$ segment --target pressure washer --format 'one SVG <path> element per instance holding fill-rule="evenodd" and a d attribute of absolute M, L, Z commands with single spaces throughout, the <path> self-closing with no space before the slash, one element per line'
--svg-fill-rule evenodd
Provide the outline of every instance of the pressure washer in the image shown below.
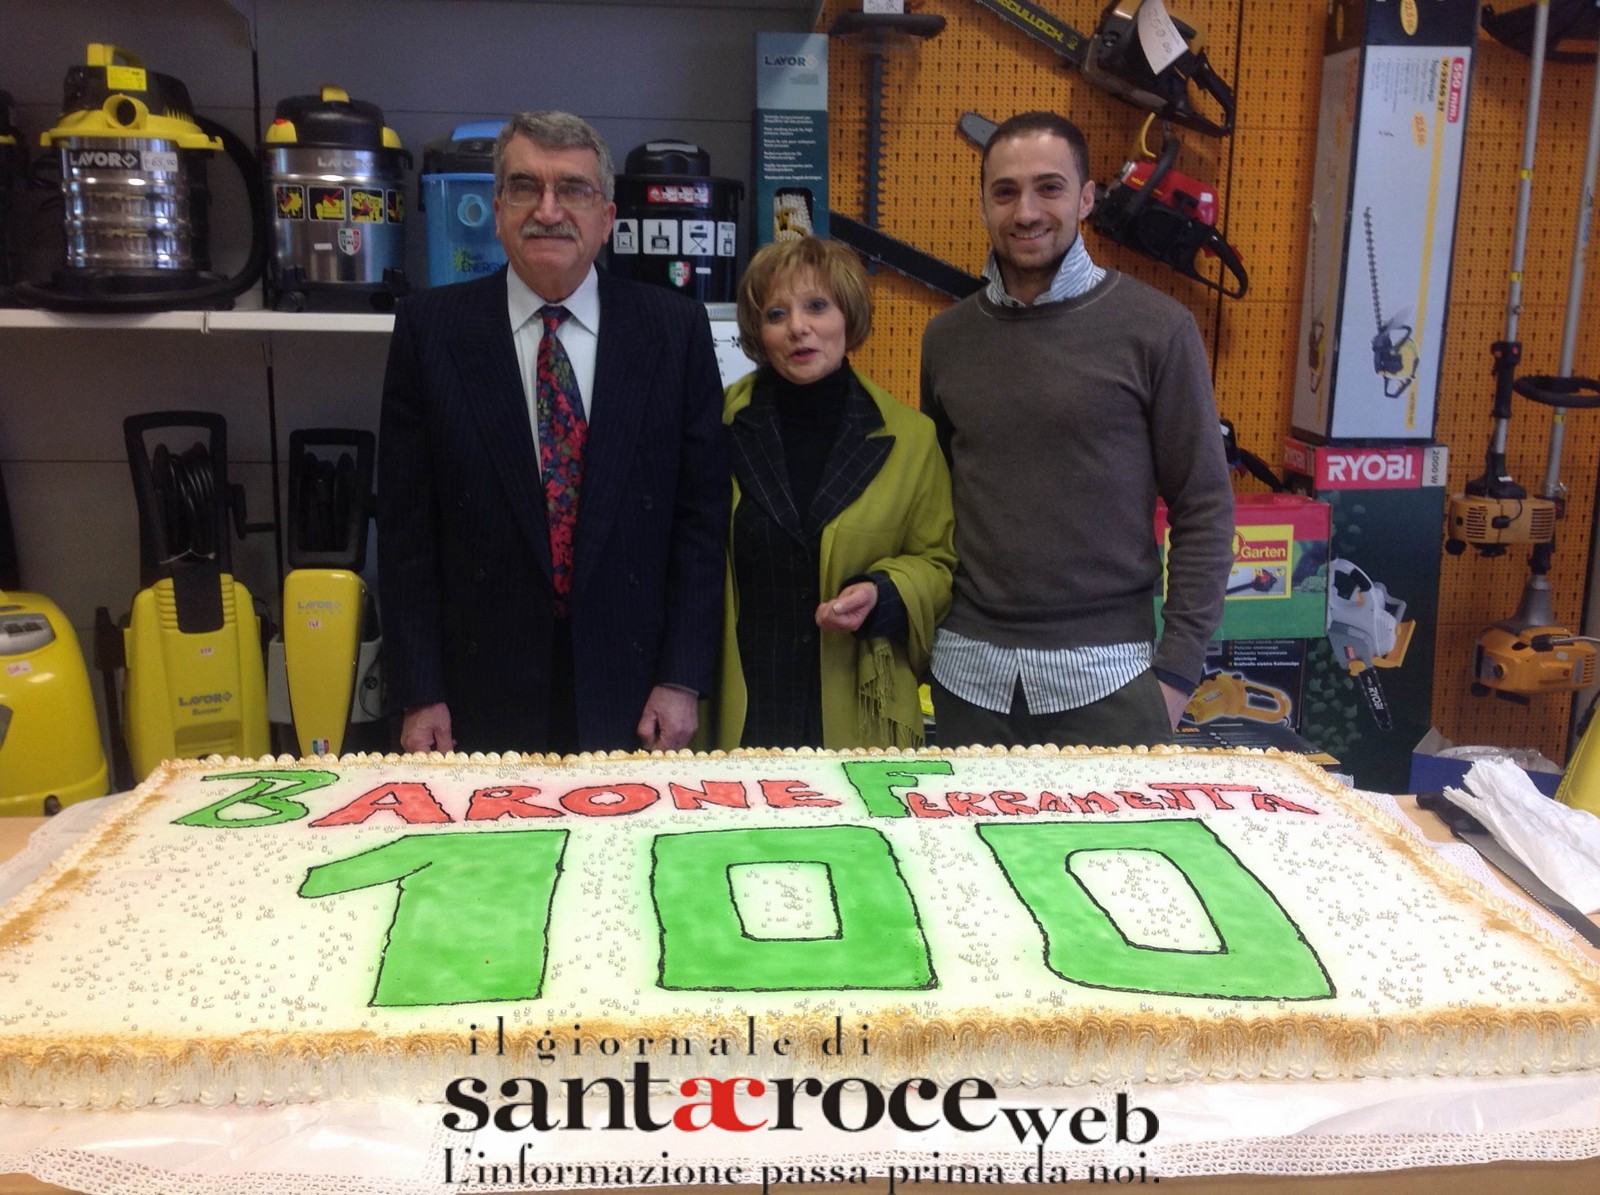
<path fill-rule="evenodd" d="M 256 757 L 270 752 L 261 623 L 253 597 L 232 574 L 230 515 L 239 534 L 272 527 L 245 523 L 242 488 L 229 484 L 227 469 L 227 424 L 219 414 L 178 410 L 128 416 L 123 427 L 138 509 L 142 589 L 135 595 L 130 615 L 117 627 L 103 606 L 96 613 L 96 662 L 103 675 L 108 718 L 117 725 L 116 670 L 125 669 L 122 727 L 123 758 L 113 733 L 115 762 L 129 784 L 143 779 L 165 758 L 197 758 L 214 754 Z M 188 446 L 175 451 L 170 445 L 188 440 Z"/>
<path fill-rule="evenodd" d="M 343 429 L 304 429 L 290 433 L 289 504 L 286 540 L 290 571 L 283 585 L 283 630 L 268 647 L 268 696 L 270 720 L 276 725 L 292 724 L 299 755 L 341 754 L 349 733 L 368 723 L 379 733 L 367 736 L 373 749 L 382 747 L 381 640 L 376 602 L 360 574 L 365 566 L 376 440 L 372 432 Z"/>

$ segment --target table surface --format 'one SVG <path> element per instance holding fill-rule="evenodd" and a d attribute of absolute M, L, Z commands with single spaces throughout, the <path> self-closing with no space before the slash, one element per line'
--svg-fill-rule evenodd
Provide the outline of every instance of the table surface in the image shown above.
<path fill-rule="evenodd" d="M 1574 1163 L 1508 1162 L 1484 1165 L 1431 1167 L 1425 1169 L 1311 1177 L 1240 1175 L 1160 1179 L 1163 1190 L 1211 1195 L 1262 1195 L 1267 1192 L 1289 1195 L 1463 1195 L 1491 1191 L 1499 1195 L 1591 1195 L 1600 1190 L 1600 1157 Z M 45 818 L 0 818 L 0 862 L 18 852 Z M 810 1184 L 775 1187 L 776 1195 L 887 1195 L 887 1183 L 877 1181 L 865 1187 Z M 1451 832 L 1437 817 L 1417 807 L 1412 796 L 1396 797 L 1401 807 L 1431 841 L 1453 842 Z M 965 1185 L 949 1184 L 934 1188 L 934 1195 L 1040 1195 L 1038 1186 Z M 24 1175 L 0 1175 L 0 1195 L 50 1195 L 68 1190 Z M 651 1187 L 648 1195 L 750 1195 L 751 1187 Z M 1575 946 L 1600 962 L 1600 950 L 1578 941 Z M 606 1195 L 628 1195 L 621 1188 Z"/>

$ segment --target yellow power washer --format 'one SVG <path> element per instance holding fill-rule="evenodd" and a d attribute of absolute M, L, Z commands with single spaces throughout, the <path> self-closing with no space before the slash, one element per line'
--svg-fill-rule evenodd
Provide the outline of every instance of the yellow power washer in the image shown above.
<path fill-rule="evenodd" d="M 242 490 L 227 483 L 226 422 L 218 415 L 201 412 L 162 412 L 127 417 L 123 426 L 139 512 L 142 586 L 123 625 L 114 627 L 104 607 L 97 611 L 96 657 L 105 679 L 107 708 L 114 725 L 117 715 L 116 669 L 125 668 L 123 735 L 127 759 L 117 759 L 122 782 L 137 783 L 166 758 L 199 758 L 213 753 L 257 758 L 270 752 L 260 621 L 250 591 L 232 575 L 229 513 L 240 533 L 271 528 L 244 524 Z M 206 437 L 175 453 L 164 441 L 149 449 L 147 438 L 189 439 L 196 428 Z"/>
<path fill-rule="evenodd" d="M 283 586 L 283 634 L 269 645 L 269 706 L 273 724 L 292 723 L 300 755 L 340 754 L 354 725 L 371 722 L 382 735 L 381 685 L 378 670 L 381 649 L 376 604 L 363 579 L 375 457 L 375 438 L 371 432 L 342 429 L 308 429 L 291 432 L 286 547 L 290 571 Z M 332 447 L 338 456 L 317 451 Z"/>

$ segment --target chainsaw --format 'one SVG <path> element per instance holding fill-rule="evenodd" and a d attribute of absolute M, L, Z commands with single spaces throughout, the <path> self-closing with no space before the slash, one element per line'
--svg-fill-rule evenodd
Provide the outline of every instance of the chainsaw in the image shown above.
<path fill-rule="evenodd" d="M 1378 726 L 1385 730 L 1393 729 L 1392 713 L 1374 669 L 1399 667 L 1403 662 L 1415 629 L 1415 621 L 1404 619 L 1406 603 L 1389 595 L 1387 589 L 1350 561 L 1337 558 L 1331 560 L 1328 592 L 1327 635 L 1337 660 L 1357 681 Z"/>
<path fill-rule="evenodd" d="M 1088 80 L 1131 105 L 1156 114 L 1160 118 L 1210 135 L 1225 136 L 1233 131 L 1235 104 L 1232 88 L 1215 73 L 1206 56 L 1201 29 L 1172 15 L 1161 0 L 1115 0 L 1105 6 L 1093 36 L 1087 36 L 1028 0 L 976 0 L 981 5 L 1037 41 L 1041 41 Z M 1191 100 L 1190 84 L 1209 97 L 1219 115 L 1204 115 Z"/>
<path fill-rule="evenodd" d="M 1217 205 L 1215 189 L 1172 168 L 1180 143 L 1168 130 L 1161 154 L 1152 154 L 1144 140 L 1150 121 L 1141 134 L 1139 154 L 1125 163 L 1117 182 L 1110 187 L 1097 185 L 1095 203 L 1089 224 L 1114 242 L 1134 249 L 1225 296 L 1239 299 L 1248 291 L 1248 276 L 1237 253 L 1216 229 Z M 1219 261 L 1222 275 L 1215 281 L 1196 269 L 1195 260 L 1202 253 Z"/>

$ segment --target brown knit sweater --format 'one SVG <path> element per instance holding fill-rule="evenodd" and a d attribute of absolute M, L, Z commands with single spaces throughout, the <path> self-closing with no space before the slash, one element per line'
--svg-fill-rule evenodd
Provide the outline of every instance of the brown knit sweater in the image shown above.
<path fill-rule="evenodd" d="M 1096 287 L 1072 300 L 1024 308 L 995 307 L 979 292 L 932 319 L 922 345 L 921 407 L 934 419 L 952 467 L 958 564 L 952 609 L 944 625 L 965 636 L 1005 646 L 1050 649 L 1153 639 L 1153 595 L 1161 577 L 1152 523 L 1157 495 L 1167 501 L 1172 529 L 1163 633 L 1153 666 L 1195 682 L 1201 676 L 1205 645 L 1219 623 L 1232 554 L 1233 501 L 1203 343 L 1190 313 L 1170 297 L 1112 270 Z"/>

